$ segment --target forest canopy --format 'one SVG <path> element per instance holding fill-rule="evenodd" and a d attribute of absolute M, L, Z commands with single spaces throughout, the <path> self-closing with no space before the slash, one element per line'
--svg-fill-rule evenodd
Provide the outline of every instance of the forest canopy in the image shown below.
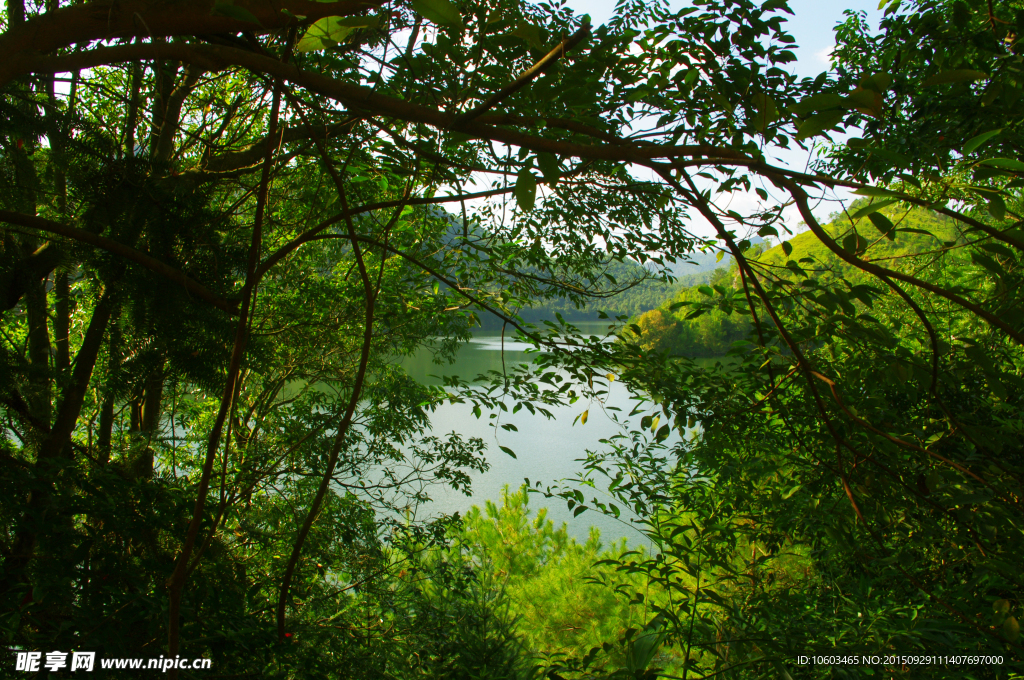
<path fill-rule="evenodd" d="M 919 672 L 898 659 L 872 668 L 798 664 L 799 656 L 926 655 L 928 678 L 1013 678 L 1021 675 L 1024 308 L 1022 304 L 1024 9 L 1017 0 L 884 0 L 878 28 L 853 11 L 838 27 L 831 71 L 799 79 L 785 0 L 696 0 L 684 6 L 624 0 L 600 27 L 558 2 L 419 0 L 388 2 L 98 0 L 82 2 L 8 0 L 0 38 L 0 414 L 0 634 L 8 651 L 91 650 L 100 657 L 211 658 L 212 673 L 170 669 L 172 677 L 347 678 L 834 678 Z M 644 399 L 582 464 L 585 493 L 561 480 L 531 480 L 529 492 L 575 512 L 632 513 L 651 550 L 574 543 L 540 516 L 529 524 L 525 490 L 465 517 L 415 514 L 440 486 L 463 492 L 496 452 L 479 438 L 430 430 L 430 413 L 442 403 L 470 403 L 477 415 L 522 410 L 548 417 L 556 404 L 601 404 L 616 380 Z M 663 315 L 719 323 L 729 360 L 711 364 L 648 342 L 641 323 L 605 338 L 580 334 L 563 316 L 540 325 L 524 311 L 536 305 L 616 311 L 613 296 L 703 251 L 731 256 L 731 272 L 669 303 Z M 428 343 L 444 362 L 486 317 L 538 350 L 534 363 L 440 386 L 419 385 L 399 361 Z M 811 154 L 806 169 L 774 161 L 779 149 Z M 792 205 L 809 230 L 795 237 L 784 216 Z M 754 244 L 770 237 L 779 245 L 764 255 Z M 837 191 L 865 199 L 844 206 Z"/>

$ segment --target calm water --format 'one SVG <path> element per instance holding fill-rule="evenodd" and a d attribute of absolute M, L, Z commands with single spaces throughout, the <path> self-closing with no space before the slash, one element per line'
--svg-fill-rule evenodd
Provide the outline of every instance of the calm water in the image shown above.
<path fill-rule="evenodd" d="M 467 437 L 481 437 L 488 445 L 489 471 L 473 476 L 472 497 L 438 487 L 430 494 L 435 500 L 425 509 L 429 512 L 464 512 L 474 505 L 482 506 L 487 499 L 499 501 L 503 484 L 517 489 L 528 477 L 531 482 L 540 481 L 543 487 L 574 476 L 583 469 L 580 459 L 585 457 L 587 449 L 600 450 L 605 446 L 598 441 L 623 430 L 598 405 L 581 399 L 573 405 L 550 409 L 555 417 L 550 420 L 541 415 L 532 415 L 524 408 L 514 415 L 509 411 L 501 414 L 500 423 L 514 423 L 519 432 L 496 429 L 486 410 L 480 419 L 475 418 L 470 404 L 443 404 L 432 415 L 432 430 L 438 436 L 456 431 Z M 425 383 L 440 384 L 439 375 L 456 375 L 467 381 L 489 370 L 502 371 L 501 331 L 480 331 L 461 350 L 454 364 L 441 366 L 432 363 L 430 351 L 424 348 L 404 362 L 403 366 L 412 376 Z M 642 543 L 642 537 L 631 525 L 624 509 L 620 521 L 589 510 L 574 518 L 563 501 L 531 494 L 530 508 L 548 507 L 548 517 L 558 526 L 565 521 L 572 536 L 585 541 L 591 525 L 599 527 L 604 545 L 625 536 L 632 545 Z M 612 382 L 605 406 L 618 406 L 621 420 L 638 402 L 620 382 Z M 529 345 L 513 342 L 507 332 L 504 344 L 505 364 L 508 369 L 517 364 L 531 361 L 531 355 L 524 353 Z M 583 334 L 605 335 L 608 330 L 608 322 L 585 322 L 575 324 Z M 601 501 L 610 500 L 603 490 L 581 487 L 588 503 L 596 494 Z M 518 458 L 513 459 L 498 448 L 499 444 L 511 448 Z M 573 420 L 586 410 L 590 410 L 586 424 Z M 678 441 L 678 434 L 673 433 L 666 445 Z M 653 403 L 642 414 L 652 412 Z"/>

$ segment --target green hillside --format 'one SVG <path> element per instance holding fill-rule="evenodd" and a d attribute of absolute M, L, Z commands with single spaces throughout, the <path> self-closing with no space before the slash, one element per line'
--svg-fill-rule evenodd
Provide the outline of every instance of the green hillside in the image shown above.
<path fill-rule="evenodd" d="M 833 213 L 831 221 L 822 228 L 843 247 L 853 247 L 856 236 L 858 250 L 864 250 L 864 259 L 889 261 L 909 255 L 931 251 L 943 247 L 943 243 L 959 240 L 959 233 L 953 220 L 937 213 L 920 208 L 902 209 L 895 205 L 883 208 L 876 212 L 895 227 L 892 239 L 888 238 L 875 226 L 870 217 L 862 217 L 856 221 L 856 228 L 850 217 L 869 205 L 868 199 L 859 199 L 851 204 L 845 213 Z M 766 266 L 785 267 L 790 261 L 809 272 L 825 270 L 841 272 L 848 276 L 859 276 L 855 269 L 841 260 L 816 238 L 812 232 L 807 231 L 787 240 L 794 250 L 787 256 L 781 243 L 757 258 L 758 262 Z"/>
<path fill-rule="evenodd" d="M 833 214 L 830 222 L 822 228 L 845 248 L 856 248 L 863 258 L 893 268 L 905 257 L 937 250 L 961 238 L 956 223 L 951 219 L 921 208 L 901 209 L 894 205 L 876 210 L 882 219 L 863 216 L 856 220 L 856 228 L 850 217 L 870 205 L 868 199 L 858 199 L 842 214 Z M 707 300 L 708 287 L 690 286 L 674 290 L 656 307 L 635 316 L 630 320 L 640 329 L 639 343 L 644 349 L 689 356 L 715 356 L 724 354 L 734 342 L 743 338 L 750 328 L 748 317 L 716 308 L 694 318 L 687 318 L 696 303 Z M 853 282 L 870 276 L 842 261 L 809 231 L 794 236 L 787 242 L 792 249 L 788 256 L 782 243 L 752 258 L 761 266 L 763 275 L 789 278 L 805 275 L 818 278 L 841 275 Z M 717 270 L 707 283 L 730 294 L 738 293 L 736 264 L 729 268 Z M 874 226 L 875 221 L 882 225 L 892 224 L 891 239 Z"/>

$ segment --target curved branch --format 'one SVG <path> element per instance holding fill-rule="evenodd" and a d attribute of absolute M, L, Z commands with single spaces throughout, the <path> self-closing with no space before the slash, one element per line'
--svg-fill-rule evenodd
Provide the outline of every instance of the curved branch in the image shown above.
<path fill-rule="evenodd" d="M 411 198 L 406 200 L 398 199 L 391 201 L 380 202 L 343 210 L 338 214 L 324 221 L 282 246 L 265 260 L 260 266 L 258 271 L 261 276 L 285 257 L 303 244 L 316 239 L 322 231 L 355 215 L 376 210 L 396 207 L 400 205 L 429 205 L 488 197 L 511 193 L 515 188 L 505 188 L 451 196 Z"/>
<path fill-rule="evenodd" d="M 237 305 L 215 294 L 204 286 L 180 271 L 148 255 L 126 245 L 105 237 L 43 218 L 0 209 L 0 222 L 5 222 L 62 236 L 95 246 L 143 266 L 157 274 L 184 287 L 189 293 L 232 315 L 238 315 Z"/>
<path fill-rule="evenodd" d="M 23 72 L 44 73 L 57 73 L 141 59 L 162 58 L 200 65 L 210 70 L 222 70 L 233 65 L 281 79 L 337 101 L 353 110 L 426 124 L 436 128 L 455 131 L 480 139 L 487 139 L 536 151 L 599 160 L 642 163 L 655 158 L 671 158 L 691 156 L 711 156 L 729 158 L 731 162 L 753 162 L 745 155 L 707 145 L 670 145 L 642 144 L 614 147 L 559 141 L 472 121 L 461 125 L 456 122 L 457 116 L 436 109 L 380 94 L 371 89 L 345 82 L 249 51 L 219 45 L 153 44 L 148 43 L 99 48 L 59 57 L 25 57 L 18 60 L 17 68 L 8 78 Z M 0 85 L 3 81 L 4 72 L 0 71 Z"/>
<path fill-rule="evenodd" d="M 565 55 L 566 51 L 573 49 L 590 33 L 590 24 L 587 20 L 574 34 L 564 39 L 546 55 L 529 69 L 524 72 L 512 83 L 493 95 L 473 109 L 458 116 L 454 121 L 458 125 L 468 123 L 494 107 L 532 81 Z"/>
<path fill-rule="evenodd" d="M 860 259 L 841 248 L 824 230 L 817 221 L 808 205 L 809 197 L 800 186 L 790 180 L 779 179 L 795 199 L 801 215 L 811 231 L 825 246 L 845 262 L 857 268 L 883 279 L 887 277 L 906 282 L 942 297 L 968 310 L 1005 333 L 1019 344 L 1024 345 L 1024 335 L 1002 320 L 975 304 L 945 289 L 912 276 L 873 264 Z"/>
<path fill-rule="evenodd" d="M 16 76 L 32 55 L 100 40 L 146 38 L 225 33 L 234 34 L 244 31 L 266 32 L 296 24 L 294 15 L 304 16 L 310 21 L 329 16 L 348 16 L 358 14 L 383 4 L 382 0 L 346 0 L 324 3 L 311 0 L 237 0 L 234 5 L 249 12 L 258 20 L 259 24 L 210 13 L 214 3 L 209 0 L 185 0 L 180 2 L 145 0 L 102 0 L 75 6 L 69 6 L 39 15 L 4 33 L 0 38 L 0 87 Z M 164 52 L 161 58 L 170 58 L 169 52 Z"/>

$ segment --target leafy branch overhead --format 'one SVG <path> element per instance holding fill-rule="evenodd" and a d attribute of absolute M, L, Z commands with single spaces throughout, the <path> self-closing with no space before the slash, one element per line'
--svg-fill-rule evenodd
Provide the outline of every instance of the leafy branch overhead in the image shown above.
<path fill-rule="evenodd" d="M 95 649 L 105 657 L 210 657 L 221 672 L 256 677 L 838 677 L 839 668 L 793 666 L 798 655 L 954 649 L 1004 661 L 983 671 L 1007 679 L 1020 672 L 1024 366 L 1022 94 L 1024 13 L 1011 0 L 883 2 L 877 28 L 852 10 L 836 28 L 831 71 L 799 79 L 786 1 L 698 0 L 686 6 L 623 0 L 603 26 L 557 2 L 414 0 L 393 3 L 307 0 L 11 2 L 0 35 L 0 407 L 5 435 L 0 452 L 0 628 L 11 649 Z M 526 491 L 469 518 L 433 513 L 431 498 L 468 492 L 496 455 L 528 460 L 508 412 L 518 417 L 566 414 L 588 433 L 606 418 L 616 430 L 585 456 L 576 484 L 545 480 L 529 487 L 582 521 L 599 512 L 641 534 L 650 551 L 570 544 L 564 533 L 526 517 Z M 445 368 L 481 323 L 534 347 L 529 361 L 423 386 L 402 370 L 402 358 L 423 352 Z M 494 441 L 430 428 L 443 404 L 493 423 Z M 570 315 L 598 314 L 611 325 L 607 336 L 580 334 Z M 962 678 L 963 669 L 945 661 L 929 667 L 930 678 Z M 711 269 L 675 283 L 670 273 L 699 260 Z M 634 394 L 632 413 L 607 401 L 619 387 Z M 510 554 L 503 531 L 522 543 L 524 554 Z M 809 161 L 784 165 L 781 150 Z M 537 324 L 536 307 L 558 312 Z"/>

